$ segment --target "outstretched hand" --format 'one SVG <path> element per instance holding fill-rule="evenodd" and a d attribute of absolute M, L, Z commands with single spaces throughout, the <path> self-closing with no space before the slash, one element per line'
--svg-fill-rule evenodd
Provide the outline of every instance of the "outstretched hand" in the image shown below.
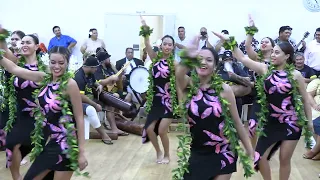
<path fill-rule="evenodd" d="M 140 19 L 142 26 L 147 26 L 145 19 L 141 16 L 143 15 L 140 15 Z"/>
<path fill-rule="evenodd" d="M 224 42 L 225 41 L 226 41 L 230 39 L 228 35 L 225 35 L 221 33 L 219 33 L 212 31 L 212 33 Z"/>
<path fill-rule="evenodd" d="M 191 42 L 191 43 L 186 46 L 186 52 L 188 53 L 185 55 L 191 58 L 197 58 L 197 57 L 199 53 L 197 45 L 198 43 L 197 44 L 198 40 L 198 36 L 195 36 Z"/>
<path fill-rule="evenodd" d="M 251 15 L 249 13 L 248 18 L 249 26 L 254 27 L 255 25 L 254 21 Z"/>

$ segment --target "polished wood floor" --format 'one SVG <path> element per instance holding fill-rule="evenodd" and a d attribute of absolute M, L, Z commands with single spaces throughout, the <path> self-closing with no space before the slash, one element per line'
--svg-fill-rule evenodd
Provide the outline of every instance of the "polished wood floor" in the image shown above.
<path fill-rule="evenodd" d="M 140 136 L 131 135 L 126 137 L 121 137 L 111 146 L 102 144 L 99 140 L 91 140 L 86 143 L 86 155 L 90 165 L 85 169 L 91 173 L 91 179 L 98 180 L 171 180 L 171 170 L 176 167 L 176 157 L 175 152 L 178 142 L 176 137 L 177 133 L 169 133 L 171 144 L 170 150 L 172 155 L 172 162 L 168 165 L 159 165 L 155 163 L 155 153 L 151 143 L 142 145 Z M 304 152 L 304 146 L 301 140 L 297 147 L 292 160 L 292 170 L 290 180 L 312 180 L 319 179 L 318 175 L 320 172 L 320 162 L 302 159 L 302 155 Z M 5 167 L 5 153 L 0 151 L 0 180 L 11 180 L 10 172 Z M 271 160 L 273 179 L 277 180 L 279 175 L 278 170 L 279 167 L 278 154 Z M 239 180 L 244 179 L 241 167 L 239 167 L 238 172 L 233 174 L 232 179 L 235 180 Z M 24 174 L 28 168 L 29 164 L 21 167 L 21 172 Z M 249 179 L 256 180 L 263 179 L 257 174 Z M 83 180 L 87 178 L 73 176 L 72 180 Z"/>

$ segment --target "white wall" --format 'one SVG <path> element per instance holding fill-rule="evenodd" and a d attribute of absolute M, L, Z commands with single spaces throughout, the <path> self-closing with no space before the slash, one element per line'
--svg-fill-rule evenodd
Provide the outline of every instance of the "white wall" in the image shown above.
<path fill-rule="evenodd" d="M 114 1 L 108 0 L 97 0 L 93 1 L 83 0 L 27 0 L 0 0 L 1 7 L 0 16 L 0 23 L 6 28 L 12 31 L 18 29 L 28 33 L 38 32 L 40 40 L 47 45 L 49 40 L 53 36 L 52 29 L 53 25 L 59 25 L 63 33 L 71 36 L 78 40 L 75 52 L 77 55 L 82 42 L 88 35 L 88 30 L 93 27 L 98 29 L 100 38 L 103 38 L 104 32 L 104 13 L 136 13 L 136 11 L 142 11 L 159 14 L 164 13 L 173 13 L 177 15 L 176 26 L 184 26 L 186 29 L 187 36 L 193 36 L 199 32 L 200 27 L 204 26 L 211 30 L 219 31 L 226 29 L 239 40 L 243 40 L 245 37 L 244 28 L 247 24 L 247 16 L 250 12 L 256 21 L 256 25 L 260 30 L 256 37 L 259 39 L 265 36 L 276 37 L 280 26 L 285 25 L 290 25 L 293 29 L 292 37 L 298 41 L 302 38 L 304 32 L 308 30 L 311 34 L 308 40 L 312 39 L 315 30 L 320 24 L 316 24 L 316 19 L 320 19 L 320 13 L 313 13 L 309 12 L 304 8 L 302 0 L 231 0 L 203 0 L 199 1 L 189 0 L 121 0 Z M 212 41 L 217 41 L 211 34 Z"/>

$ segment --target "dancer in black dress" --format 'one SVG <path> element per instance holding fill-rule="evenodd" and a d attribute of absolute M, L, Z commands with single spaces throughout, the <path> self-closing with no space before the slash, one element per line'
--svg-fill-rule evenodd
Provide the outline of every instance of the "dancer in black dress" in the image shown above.
<path fill-rule="evenodd" d="M 280 148 L 280 174 L 279 179 L 289 179 L 291 169 L 291 165 L 290 161 L 301 134 L 303 127 L 305 132 L 305 139 L 309 142 L 312 135 L 312 123 L 311 110 L 305 86 L 304 80 L 300 72 L 296 70 L 293 64 L 293 58 L 294 50 L 292 46 L 286 42 L 278 44 L 273 48 L 271 56 L 271 65 L 269 66 L 264 63 L 254 61 L 249 58 L 244 56 L 242 52 L 236 47 L 236 43 L 233 38 L 227 38 L 220 34 L 215 33 L 219 38 L 226 41 L 226 48 L 233 49 L 234 53 L 238 60 L 246 66 L 262 76 L 260 81 L 257 83 L 257 87 L 259 102 L 261 109 L 258 120 L 259 123 L 257 131 L 265 136 L 259 137 L 256 150 L 260 157 L 255 159 L 255 169 L 260 171 L 264 179 L 271 179 L 271 173 L 268 161 L 272 156 L 276 150 Z"/>
<path fill-rule="evenodd" d="M 11 76 L 8 72 L 2 69 L 1 75 L 3 79 L 2 80 L 4 91 L 0 93 L 2 93 L 3 100 L 1 103 L 0 112 L 1 110 L 0 125 L 0 150 L 5 149 L 5 145 L 6 133 L 4 129 L 8 120 L 9 116 L 8 96 L 8 92 L 4 90 L 6 89 L 8 83 Z M 25 34 L 24 32 L 17 30 L 19 31 L 14 31 L 11 35 L 11 47 L 6 50 L 6 52 L 12 52 L 11 56 L 15 56 L 18 57 L 13 59 L 16 59 L 22 57 L 19 53 L 20 48 L 17 45 L 18 42 L 21 41 Z M 6 42 L 4 39 L 4 41 L 0 43 L 4 43 L 0 46 L 4 46 L 2 48 L 6 47 Z"/>
<path fill-rule="evenodd" d="M 251 16 L 249 16 L 249 27 L 246 28 L 249 29 L 256 29 L 256 31 L 248 31 L 247 34 L 247 38 L 245 44 L 245 49 L 249 58 L 256 61 L 261 62 L 262 62 L 269 65 L 270 63 L 272 50 L 275 45 L 274 41 L 269 37 L 263 37 L 260 44 L 260 48 L 258 52 L 255 51 L 251 44 L 254 34 L 259 30 L 255 28 L 255 26 L 254 22 Z M 252 93 L 251 94 L 253 97 L 253 103 L 252 107 L 250 111 L 248 126 L 250 136 L 253 147 L 255 148 L 257 142 L 256 129 L 258 124 L 256 112 L 260 112 L 260 108 L 261 109 L 257 101 L 256 95 L 257 96 L 256 88 L 254 88 Z M 258 74 L 246 67 L 245 68 L 253 75 L 254 79 L 255 84 L 258 77 L 259 78 Z"/>
<path fill-rule="evenodd" d="M 254 154 L 249 138 L 243 126 L 238 114 L 234 93 L 229 85 L 225 84 L 220 76 L 215 73 L 217 64 L 219 59 L 217 53 L 212 49 L 208 48 L 204 48 L 198 52 L 194 43 L 181 57 L 181 62 L 176 68 L 177 85 L 181 88 L 185 102 L 186 108 L 184 113 L 189 122 L 192 140 L 191 145 L 191 154 L 189 160 L 189 164 L 188 168 L 189 172 L 184 174 L 184 180 L 195 180 L 230 179 L 233 172 L 236 172 L 237 160 L 239 155 L 241 161 L 245 167 L 245 174 L 249 176 L 254 173 L 251 164 L 249 160 L 250 156 L 253 158 Z M 245 148 L 247 155 L 245 155 L 239 143 L 238 134 Z M 191 77 L 185 75 L 197 65 Z"/>
<path fill-rule="evenodd" d="M 34 71 L 22 68 L 16 65 L 9 60 L 5 58 L 0 57 L 0 64 L 4 67 L 11 73 L 21 78 L 34 82 L 41 82 L 41 89 L 36 90 L 35 95 L 37 98 L 34 104 L 34 115 L 36 120 L 32 138 L 32 143 L 36 145 L 32 150 L 31 155 L 31 159 L 36 159 L 25 176 L 24 180 L 42 179 L 46 177 L 49 172 L 54 172 L 54 179 L 70 179 L 74 171 L 78 169 L 83 170 L 88 164 L 84 154 L 84 123 L 82 106 L 80 93 L 74 92 L 80 92 L 76 82 L 72 79 L 72 75 L 66 71 L 68 66 L 70 54 L 67 48 L 55 46 L 50 50 L 50 74 L 38 71 Z M 43 129 L 47 129 L 50 133 L 49 139 L 47 143 L 44 147 L 41 143 L 42 139 L 48 140 L 43 135 Z"/>
<path fill-rule="evenodd" d="M 152 32 L 149 26 L 147 26 L 145 21 L 141 18 L 142 25 L 140 34 L 144 37 L 147 52 L 152 60 L 152 63 L 149 70 L 149 88 L 147 94 L 147 99 L 146 110 L 148 114 L 143 133 L 142 137 L 144 143 L 151 141 L 155 149 L 157 154 L 157 158 L 156 162 L 165 164 L 169 163 L 170 159 L 169 152 L 169 139 L 167 133 L 169 126 L 175 116 L 177 112 L 177 99 L 175 83 L 174 64 L 174 56 L 173 52 L 174 46 L 174 40 L 171 36 L 167 35 L 162 38 L 162 42 L 161 47 L 162 51 L 157 54 L 154 52 L 150 43 L 149 37 Z M 159 135 L 161 139 L 163 145 L 164 151 L 164 156 L 160 148 L 157 139 L 157 135 Z"/>
<path fill-rule="evenodd" d="M 8 169 L 9 167 L 14 180 L 22 178 L 19 171 L 20 167 L 20 163 L 25 156 L 30 153 L 33 146 L 31 142 L 31 132 L 33 131 L 35 122 L 32 111 L 36 106 L 32 94 L 34 90 L 40 88 L 39 84 L 34 82 L 17 77 L 12 75 L 9 80 L 7 89 L 8 93 L 9 107 L 9 117 L 5 129 L 7 133 L 6 142 L 6 151 L 7 161 L 6 165 Z M 45 71 L 46 67 L 41 60 L 39 55 L 37 57 L 39 42 L 38 38 L 33 35 L 28 35 L 23 37 L 21 43 L 21 57 L 17 62 L 17 66 L 33 71 Z M 9 60 L 15 61 L 17 58 L 11 59 Z M 40 143 L 44 144 L 45 140 Z"/>

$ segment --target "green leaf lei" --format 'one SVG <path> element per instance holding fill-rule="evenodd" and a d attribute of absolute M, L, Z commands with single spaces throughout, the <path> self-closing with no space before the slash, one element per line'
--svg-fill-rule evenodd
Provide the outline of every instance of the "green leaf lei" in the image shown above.
<path fill-rule="evenodd" d="M 230 36 L 228 41 L 225 41 L 223 45 L 223 46 L 225 49 L 233 51 L 235 46 L 236 48 L 238 45 L 236 41 L 234 36 Z"/>
<path fill-rule="evenodd" d="M 260 62 L 264 62 L 264 56 L 260 48 L 257 52 L 258 59 L 256 59 Z"/>
<path fill-rule="evenodd" d="M 4 28 L 0 34 L 0 41 L 4 41 L 10 36 L 11 32 L 5 29 Z"/>
<path fill-rule="evenodd" d="M 253 36 L 258 32 L 258 28 L 254 26 L 247 26 L 246 28 L 245 26 L 246 35 L 250 35 Z"/>
<path fill-rule="evenodd" d="M 148 26 L 141 26 L 140 29 L 139 36 L 148 37 L 153 33 L 153 29 L 152 29 Z"/>
<path fill-rule="evenodd" d="M 167 64 L 168 62 L 170 77 L 170 95 L 172 107 L 173 115 L 178 115 L 179 111 L 179 109 L 176 88 L 175 68 L 174 61 L 174 57 L 172 53 L 171 52 L 170 56 L 166 60 Z M 146 99 L 147 99 L 146 106 L 146 112 L 148 113 L 150 110 L 153 102 L 154 92 L 153 87 L 154 89 L 154 81 L 152 73 L 153 66 L 163 58 L 163 54 L 162 52 L 158 52 L 156 58 L 152 59 L 152 62 L 149 69 L 149 76 L 148 78 L 149 84 Z M 149 37 L 153 30 L 148 26 L 142 26 L 139 35 L 145 37 L 143 38 Z"/>
<path fill-rule="evenodd" d="M 0 103 L 1 103 L 0 107 L 0 111 L 2 112 L 4 111 L 7 104 L 7 101 L 6 101 L 8 93 L 5 91 L 7 86 L 7 80 L 5 75 L 5 71 L 3 67 L 0 67 L 0 99 L 1 97 Z M 3 29 L 3 31 L 0 35 L 0 41 L 5 41 L 10 35 L 10 31 Z M 4 55 L 5 51 L 1 50 L 0 51 L 0 56 L 1 60 L 3 55 Z"/>
<path fill-rule="evenodd" d="M 231 150 L 236 154 L 238 154 L 241 163 L 242 163 L 244 171 L 244 176 L 248 178 L 255 173 L 251 165 L 252 161 L 250 157 L 246 155 L 244 151 L 241 147 L 238 139 L 238 135 L 236 129 L 234 125 L 234 121 L 232 120 L 231 115 L 229 108 L 229 102 L 223 98 L 220 95 L 223 90 L 223 80 L 218 74 L 212 74 L 210 88 L 215 90 L 215 95 L 218 96 L 220 102 L 222 107 L 222 116 L 224 119 L 225 126 L 224 127 L 223 132 L 229 141 L 231 146 Z M 186 134 L 180 135 L 178 137 L 179 140 L 177 152 L 178 160 L 178 167 L 172 171 L 173 173 L 173 180 L 182 180 L 184 173 L 188 172 L 188 168 L 189 164 L 188 161 L 191 153 L 190 150 L 190 146 L 192 139 L 191 134 Z M 186 121 L 188 117 L 188 111 L 186 107 L 192 98 L 192 97 L 196 95 L 200 87 L 200 81 L 198 76 L 195 71 L 192 71 L 191 79 L 192 81 L 192 86 L 189 86 L 187 97 L 182 106 L 181 109 L 184 120 Z M 182 64 L 187 64 L 191 66 L 190 60 L 186 61 L 184 58 Z M 186 122 L 183 123 L 185 127 Z"/>
<path fill-rule="evenodd" d="M 16 118 L 17 108 L 17 104 L 16 93 L 14 85 L 14 80 L 16 76 L 12 74 L 7 85 L 8 89 L 8 96 L 9 114 L 9 118 L 4 129 L 6 132 L 10 132 L 10 131 L 12 128 Z M 37 55 L 37 57 L 38 67 L 39 71 L 46 72 L 47 68 L 46 66 L 41 59 L 40 55 Z M 22 56 L 19 60 L 17 65 L 20 67 L 24 68 L 25 64 L 26 64 L 26 60 L 24 56 Z"/>
<path fill-rule="evenodd" d="M 7 103 L 6 99 L 7 99 L 8 94 L 6 90 L 7 84 L 6 75 L 5 77 L 5 72 L 4 68 L 1 67 L 0 70 L 0 104 L 1 102 L 0 108 L 0 112 L 3 112 L 5 110 Z M 2 59 L 2 55 L 1 53 L 3 52 L 0 52 L 0 59 Z"/>
<path fill-rule="evenodd" d="M 55 93 L 57 94 L 57 100 L 59 100 L 62 107 L 62 115 L 59 120 L 59 124 L 62 124 L 67 130 L 67 143 L 69 148 L 62 152 L 64 153 L 71 163 L 68 166 L 74 171 L 75 171 L 76 175 L 82 175 L 86 177 L 90 177 L 88 172 L 81 173 L 78 168 L 79 167 L 78 162 L 79 151 L 78 146 L 78 142 L 76 134 L 76 129 L 75 124 L 72 120 L 73 114 L 70 108 L 70 104 L 68 100 L 69 98 L 64 93 L 67 88 L 68 80 L 74 76 L 72 72 L 67 72 L 57 80 L 60 84 L 58 89 Z M 43 139 L 43 124 L 45 119 L 45 116 L 41 110 L 39 103 L 38 97 L 41 92 L 46 86 L 48 84 L 52 83 L 52 74 L 47 74 L 42 82 L 42 88 L 34 91 L 34 97 L 38 106 L 33 110 L 36 122 L 35 124 L 35 128 L 32 133 L 32 143 L 35 145 L 30 154 L 31 162 L 43 151 L 42 143 Z"/>
<path fill-rule="evenodd" d="M 304 141 L 306 142 L 308 148 L 311 148 L 311 141 L 312 133 L 308 128 L 308 121 L 305 115 L 304 111 L 304 107 L 302 102 L 302 98 L 299 92 L 298 91 L 298 83 L 294 78 L 293 71 L 294 73 L 295 68 L 293 64 L 286 64 L 284 71 L 288 74 L 287 77 L 289 81 L 292 86 L 292 91 L 289 93 L 292 95 L 293 101 L 293 105 L 297 114 L 297 119 L 298 117 L 297 124 L 304 129 L 303 134 L 305 137 Z M 261 111 L 257 113 L 259 121 L 258 120 L 257 133 L 258 137 L 262 135 L 266 136 L 264 132 L 263 133 L 263 128 L 267 121 L 267 117 L 269 113 L 268 107 L 267 104 L 267 100 L 264 88 L 264 80 L 271 75 L 274 70 L 276 70 L 275 66 L 274 65 L 270 65 L 268 72 L 260 78 L 259 79 L 259 80 L 256 84 L 257 89 L 258 103 L 259 103 L 261 107 Z"/>

